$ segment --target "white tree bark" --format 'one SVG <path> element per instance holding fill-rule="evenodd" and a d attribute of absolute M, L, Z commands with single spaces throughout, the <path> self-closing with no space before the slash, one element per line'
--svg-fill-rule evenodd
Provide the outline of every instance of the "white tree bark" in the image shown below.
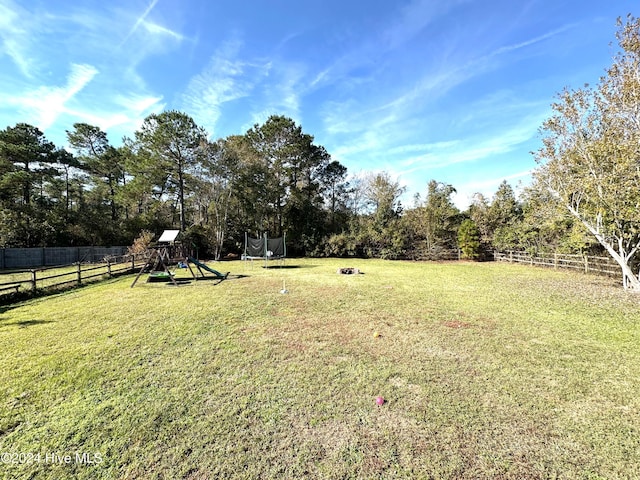
<path fill-rule="evenodd" d="M 614 247 L 601 232 L 597 227 L 593 225 L 582 216 L 579 211 L 570 205 L 567 205 L 568 210 L 581 222 L 606 250 L 609 254 L 621 267 L 622 273 L 623 286 L 628 289 L 635 291 L 640 292 L 640 279 L 634 273 L 629 265 L 629 261 L 637 250 L 639 245 L 636 245 L 631 252 L 625 252 L 622 245 L 622 239 L 619 239 L 618 246 L 621 251 L 617 251 Z"/>

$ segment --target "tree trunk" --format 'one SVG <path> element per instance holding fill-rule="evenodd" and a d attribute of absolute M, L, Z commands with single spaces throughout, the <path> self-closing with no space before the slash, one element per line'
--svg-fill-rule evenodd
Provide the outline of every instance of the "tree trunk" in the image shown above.
<path fill-rule="evenodd" d="M 179 196 L 178 200 L 180 212 L 179 211 L 180 223 L 180 228 L 182 232 L 186 232 L 186 224 L 184 204 L 184 181 L 182 167 L 181 163 L 178 167 L 179 186 L 178 191 L 178 196 Z"/>
<path fill-rule="evenodd" d="M 616 251 L 611 243 L 607 241 L 597 228 L 583 218 L 576 209 L 569 205 L 567 207 L 570 212 L 593 234 L 598 241 L 606 250 L 609 254 L 619 265 L 622 271 L 622 283 L 625 288 L 640 292 L 640 280 L 634 273 L 628 263 L 628 258 L 624 255 L 624 251 L 622 254 Z"/>
<path fill-rule="evenodd" d="M 108 182 L 110 197 L 111 218 L 114 222 L 117 218 L 117 210 L 115 200 L 115 196 L 114 179 L 109 174 L 108 178 Z"/>

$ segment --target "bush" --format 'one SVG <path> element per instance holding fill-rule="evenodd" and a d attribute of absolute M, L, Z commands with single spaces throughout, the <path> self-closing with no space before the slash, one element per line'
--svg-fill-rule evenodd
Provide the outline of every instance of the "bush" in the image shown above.
<path fill-rule="evenodd" d="M 132 255 L 141 254 L 147 251 L 150 247 L 153 241 L 154 235 L 153 233 L 147 230 L 142 230 L 139 235 L 135 239 L 133 243 L 128 249 L 128 253 Z"/>
<path fill-rule="evenodd" d="M 331 235 L 326 242 L 324 252 L 327 257 L 340 257 L 355 256 L 357 248 L 355 239 L 352 235 L 345 233 Z"/>
<path fill-rule="evenodd" d="M 474 221 L 466 218 L 461 224 L 458 231 L 458 245 L 463 254 L 464 258 L 472 259 L 476 259 L 479 257 L 481 244 L 480 239 L 480 232 L 478 227 Z"/>

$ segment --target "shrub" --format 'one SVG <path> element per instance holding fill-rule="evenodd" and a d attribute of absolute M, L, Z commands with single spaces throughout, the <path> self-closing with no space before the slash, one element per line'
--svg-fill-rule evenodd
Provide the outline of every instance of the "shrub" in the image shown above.
<path fill-rule="evenodd" d="M 480 248 L 481 244 L 480 239 L 480 232 L 478 227 L 474 221 L 469 219 L 467 219 L 462 222 L 458 231 L 458 244 L 465 258 L 472 259 L 477 259 L 480 254 Z"/>
<path fill-rule="evenodd" d="M 147 230 L 142 230 L 139 235 L 135 239 L 133 243 L 128 249 L 128 253 L 132 255 L 141 254 L 147 251 L 151 245 L 153 241 L 154 234 Z"/>

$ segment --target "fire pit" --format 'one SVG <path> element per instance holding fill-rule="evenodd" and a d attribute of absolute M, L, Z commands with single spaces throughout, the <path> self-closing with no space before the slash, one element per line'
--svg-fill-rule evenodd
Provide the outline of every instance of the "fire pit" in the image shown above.
<path fill-rule="evenodd" d="M 338 274 L 345 275 L 355 275 L 360 274 L 360 272 L 358 268 L 346 267 L 348 268 L 339 268 L 337 271 Z"/>

